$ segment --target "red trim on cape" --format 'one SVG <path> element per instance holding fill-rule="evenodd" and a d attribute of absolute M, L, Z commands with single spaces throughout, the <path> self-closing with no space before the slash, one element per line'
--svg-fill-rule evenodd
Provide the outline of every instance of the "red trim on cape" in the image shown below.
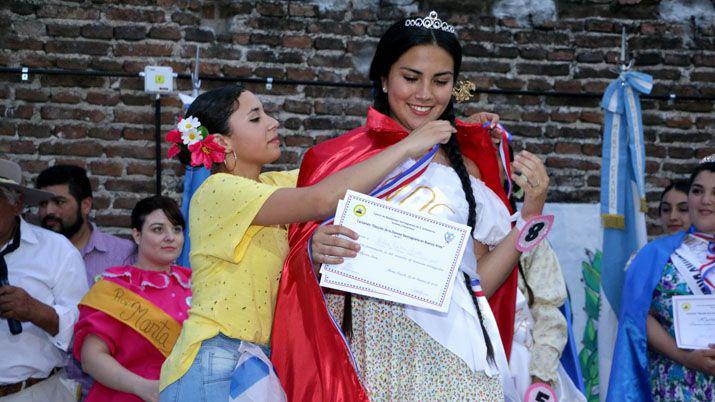
<path fill-rule="evenodd" d="M 368 396 L 354 369 L 351 354 L 340 333 L 332 321 L 307 255 L 307 242 L 319 223 L 318 221 L 292 225 L 289 230 L 290 251 L 286 259 L 280 283 L 272 333 L 271 358 L 289 401 L 368 401 Z M 371 108 L 369 108 L 366 125 L 315 146 L 306 153 L 299 171 L 298 186 L 309 186 L 337 171 L 365 160 L 405 137 L 407 133 L 395 121 Z M 481 180 L 496 193 L 509 208 L 505 192 L 500 182 L 497 155 L 486 130 L 477 125 L 470 125 L 457 121 L 458 138 L 463 154 L 475 162 L 481 173 Z M 513 334 L 517 278 L 515 269 L 490 300 L 504 346 L 509 356 Z"/>

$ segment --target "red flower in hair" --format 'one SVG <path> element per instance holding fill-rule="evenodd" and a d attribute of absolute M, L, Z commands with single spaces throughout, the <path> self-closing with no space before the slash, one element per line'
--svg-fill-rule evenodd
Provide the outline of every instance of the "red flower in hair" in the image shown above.
<path fill-rule="evenodd" d="M 166 138 L 167 142 L 171 142 L 174 144 L 168 149 L 167 156 L 170 158 L 172 158 L 179 154 L 180 150 L 179 146 L 182 142 L 181 133 L 176 129 L 168 132 Z"/>
<path fill-rule="evenodd" d="M 188 146 L 188 149 L 191 153 L 191 166 L 197 166 L 202 165 L 207 169 L 211 169 L 213 163 L 222 163 L 225 158 L 225 151 L 224 147 L 217 143 L 214 139 L 214 135 L 208 135 L 203 140 Z"/>

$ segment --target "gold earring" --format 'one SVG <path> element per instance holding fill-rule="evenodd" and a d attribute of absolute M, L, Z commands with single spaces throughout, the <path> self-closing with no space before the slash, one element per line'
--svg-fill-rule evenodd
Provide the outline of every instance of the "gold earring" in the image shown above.
<path fill-rule="evenodd" d="M 234 150 L 232 150 L 232 154 L 234 159 L 234 167 L 237 160 L 237 158 L 236 154 Z M 227 162 L 227 157 L 225 157 L 223 162 L 227 170 L 232 170 L 228 167 Z"/>

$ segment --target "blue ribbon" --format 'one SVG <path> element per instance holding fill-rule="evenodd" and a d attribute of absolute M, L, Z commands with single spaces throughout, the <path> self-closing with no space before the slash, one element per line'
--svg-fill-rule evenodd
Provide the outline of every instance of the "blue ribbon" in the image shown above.
<path fill-rule="evenodd" d="M 601 213 L 605 215 L 623 217 L 625 213 L 625 205 L 630 184 L 628 179 L 629 175 L 636 184 L 637 191 L 641 199 L 645 199 L 645 186 L 644 182 L 645 166 L 645 155 L 639 93 L 649 94 L 653 85 L 653 80 L 650 75 L 634 72 L 626 72 L 608 86 L 600 105 L 605 111 L 601 184 Z"/>

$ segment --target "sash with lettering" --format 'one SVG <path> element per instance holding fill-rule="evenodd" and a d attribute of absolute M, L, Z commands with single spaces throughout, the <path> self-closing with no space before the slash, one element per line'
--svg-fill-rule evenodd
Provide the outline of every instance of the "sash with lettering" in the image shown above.
<path fill-rule="evenodd" d="M 170 354 L 181 331 L 183 325 L 155 304 L 129 289 L 117 283 L 100 278 L 92 287 L 82 300 L 80 304 L 103 312 L 131 328 L 146 339 L 165 357 Z"/>
<path fill-rule="evenodd" d="M 713 285 L 713 268 L 715 265 L 715 256 L 711 250 L 715 244 L 715 239 L 710 235 L 695 232 L 691 229 L 680 247 L 671 255 L 671 260 L 673 264 L 694 295 L 711 295 L 715 289 Z"/>
<path fill-rule="evenodd" d="M 356 366 L 345 338 L 329 313 L 321 290 L 312 269 L 308 253 L 308 242 L 320 221 L 291 225 L 288 236 L 290 248 L 281 277 L 272 333 L 271 359 L 289 400 L 300 401 L 365 401 L 369 398 L 359 379 Z M 335 172 L 369 158 L 406 137 L 408 133 L 388 117 L 371 108 L 368 112 L 366 125 L 311 148 L 303 158 L 297 186 L 309 186 Z M 474 161 L 480 170 L 481 180 L 496 193 L 510 209 L 505 192 L 500 182 L 497 156 L 487 131 L 478 125 L 467 124 L 457 121 L 457 137 L 464 155 Z M 516 269 L 490 300 L 508 356 L 513 334 L 516 293 Z"/>

